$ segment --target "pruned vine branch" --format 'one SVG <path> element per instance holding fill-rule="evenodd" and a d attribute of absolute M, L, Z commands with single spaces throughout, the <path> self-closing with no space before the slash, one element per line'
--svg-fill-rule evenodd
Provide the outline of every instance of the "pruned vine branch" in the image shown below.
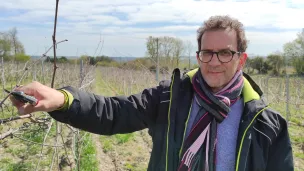
<path fill-rule="evenodd" d="M 19 131 L 19 128 L 16 129 L 12 130 L 10 130 L 7 132 L 0 135 L 0 140 L 2 140 L 12 135 L 14 135 L 12 134 Z"/>
<path fill-rule="evenodd" d="M 0 125 L 5 123 L 17 120 L 22 119 L 24 119 L 32 117 L 32 114 L 28 114 L 26 115 L 22 115 L 14 117 L 4 119 L 0 119 Z"/>
<path fill-rule="evenodd" d="M 43 54 L 42 53 L 42 57 L 46 57 L 48 52 L 54 47 L 54 43 L 53 45 L 51 45 L 47 51 Z M 56 42 L 55 46 L 56 44 L 56 46 L 61 43 L 68 41 L 67 39 L 63 40 L 62 40 L 58 42 Z"/>
<path fill-rule="evenodd" d="M 53 42 L 53 46 L 54 60 L 54 67 L 52 80 L 51 84 L 51 88 L 55 87 L 54 86 L 55 76 L 57 68 L 58 68 L 56 64 L 56 48 L 57 50 L 56 43 L 56 32 L 57 22 L 58 8 L 59 0 L 56 0 L 55 18 L 54 21 L 54 29 L 52 37 Z"/>
<path fill-rule="evenodd" d="M 56 43 L 56 30 L 57 24 L 58 8 L 59 0 L 56 0 L 55 18 L 54 21 L 54 29 L 52 37 L 53 43 L 54 62 L 53 74 L 51 82 L 51 88 L 54 88 L 54 84 L 56 72 L 57 68 L 58 68 L 56 64 L 56 48 L 57 50 Z M 55 147 L 55 148 L 51 164 L 50 168 L 54 167 L 53 166 L 54 161 L 56 155 L 57 166 L 59 167 L 58 165 L 59 157 L 57 149 L 57 147 Z M 55 146 L 59 145 L 58 144 L 58 142 L 59 128 L 60 130 L 58 121 L 57 123 L 56 121 L 56 141 Z"/>

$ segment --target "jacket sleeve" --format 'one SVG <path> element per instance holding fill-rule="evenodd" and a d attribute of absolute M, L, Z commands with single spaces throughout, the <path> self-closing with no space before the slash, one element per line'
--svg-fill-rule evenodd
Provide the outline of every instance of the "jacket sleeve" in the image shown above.
<path fill-rule="evenodd" d="M 159 95 L 162 89 L 161 85 L 157 87 L 146 89 L 139 93 L 129 96 L 123 96 L 107 97 L 78 90 L 72 87 L 65 87 L 61 89 L 69 92 L 73 97 L 71 104 L 66 111 L 61 111 L 57 110 L 48 113 L 56 120 L 86 131 L 98 134 L 109 135 L 120 133 L 129 133 L 150 127 L 154 124 L 157 112 L 159 101 Z"/>
<path fill-rule="evenodd" d="M 270 145 L 268 157 L 267 171 L 293 171 L 294 169 L 293 156 L 292 148 L 288 131 L 288 127 L 286 121 L 282 118 L 278 119 L 281 120 L 280 125 L 281 123 L 281 129 L 277 137 L 271 146 Z"/>

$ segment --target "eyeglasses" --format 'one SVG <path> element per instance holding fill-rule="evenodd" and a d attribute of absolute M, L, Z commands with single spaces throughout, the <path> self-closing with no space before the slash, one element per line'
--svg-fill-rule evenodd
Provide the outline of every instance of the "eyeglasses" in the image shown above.
<path fill-rule="evenodd" d="M 218 59 L 221 63 L 226 63 L 230 62 L 233 58 L 234 54 L 239 54 L 242 52 L 231 51 L 233 50 L 224 49 L 226 50 L 221 50 L 217 52 L 212 51 L 208 50 L 204 50 L 198 51 L 196 52 L 198 56 L 200 61 L 204 63 L 207 63 L 211 61 L 213 57 L 214 54 L 216 54 Z"/>

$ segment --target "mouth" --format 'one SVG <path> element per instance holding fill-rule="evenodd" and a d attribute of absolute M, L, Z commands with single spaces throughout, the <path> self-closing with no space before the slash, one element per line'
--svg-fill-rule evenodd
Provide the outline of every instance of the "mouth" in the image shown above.
<path fill-rule="evenodd" d="M 214 71 L 208 71 L 209 74 L 220 74 L 224 72 Z"/>
<path fill-rule="evenodd" d="M 208 74 L 211 78 L 215 78 L 220 77 L 223 75 L 223 72 L 219 72 L 209 71 Z"/>

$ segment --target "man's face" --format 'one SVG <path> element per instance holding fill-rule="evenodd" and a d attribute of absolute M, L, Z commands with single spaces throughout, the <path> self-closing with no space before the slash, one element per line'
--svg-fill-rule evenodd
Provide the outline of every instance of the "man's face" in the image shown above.
<path fill-rule="evenodd" d="M 243 55 L 239 56 L 239 54 L 234 54 L 232 60 L 227 63 L 223 63 L 219 61 L 216 54 L 214 54 L 210 62 L 206 63 L 201 62 L 199 58 L 197 58 L 198 62 L 200 66 L 202 75 L 207 84 L 210 86 L 213 92 L 216 92 L 222 89 L 226 85 L 227 85 L 237 71 L 241 69 L 245 62 L 247 58 Z M 235 30 L 225 29 L 227 30 L 222 30 L 206 31 L 203 35 L 201 41 L 201 50 L 205 50 L 212 51 L 216 52 L 224 50 L 231 50 L 237 52 L 237 36 Z"/>

